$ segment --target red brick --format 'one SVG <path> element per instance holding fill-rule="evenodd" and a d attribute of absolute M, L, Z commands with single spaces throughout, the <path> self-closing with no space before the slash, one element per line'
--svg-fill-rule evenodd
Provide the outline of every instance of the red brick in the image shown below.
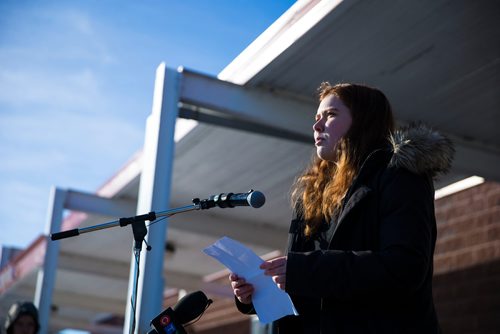
<path fill-rule="evenodd" d="M 487 206 L 490 207 L 499 207 L 500 205 L 500 189 L 495 189 L 490 191 L 486 194 L 487 198 Z"/>
<path fill-rule="evenodd" d="M 495 252 L 494 245 L 483 245 L 480 247 L 476 247 L 473 252 L 473 255 L 476 263 L 483 263 L 491 260 L 495 258 Z"/>
<path fill-rule="evenodd" d="M 436 274 L 445 273 L 451 271 L 452 267 L 452 256 L 447 254 L 445 255 L 440 255 L 434 256 L 434 273 Z"/>
<path fill-rule="evenodd" d="M 500 207 L 496 207 L 490 210 L 490 214 L 488 218 L 489 218 L 488 222 L 491 223 L 500 223 Z"/>
<path fill-rule="evenodd" d="M 500 224 L 495 224 L 487 226 L 485 228 L 488 236 L 487 240 L 490 241 L 496 240 L 500 240 Z"/>
<path fill-rule="evenodd" d="M 454 257 L 456 268 L 465 268 L 470 266 L 474 264 L 475 260 L 474 253 L 470 252 L 462 252 L 462 255 L 456 254 Z"/>

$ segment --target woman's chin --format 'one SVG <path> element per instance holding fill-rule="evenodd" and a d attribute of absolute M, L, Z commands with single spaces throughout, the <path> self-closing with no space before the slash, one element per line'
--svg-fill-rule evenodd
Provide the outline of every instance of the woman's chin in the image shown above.
<path fill-rule="evenodd" d="M 335 159 L 335 154 L 333 150 L 328 150 L 321 146 L 317 146 L 319 147 L 316 147 L 316 150 L 318 158 L 325 161 L 334 161 Z"/>

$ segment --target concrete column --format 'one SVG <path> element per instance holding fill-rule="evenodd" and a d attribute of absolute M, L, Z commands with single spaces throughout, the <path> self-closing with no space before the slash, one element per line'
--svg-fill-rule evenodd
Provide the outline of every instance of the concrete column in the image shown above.
<path fill-rule="evenodd" d="M 62 222 L 65 198 L 66 198 L 66 191 L 52 186 L 50 194 L 45 232 L 46 238 L 46 248 L 44 262 L 38 273 L 35 293 L 34 304 L 38 307 L 39 313 L 40 330 L 38 334 L 47 334 L 49 324 L 53 291 L 55 286 L 58 260 L 60 246 L 59 241 L 54 241 L 50 240 L 50 233 L 60 232 Z"/>
<path fill-rule="evenodd" d="M 163 211 L 168 209 L 169 204 L 175 145 L 174 139 L 175 125 L 178 113 L 178 104 L 180 73 L 167 68 L 163 62 L 157 69 L 156 75 L 152 113 L 147 119 L 142 170 L 141 175 L 137 208 L 137 214 L 143 214 L 152 211 Z M 149 321 L 161 312 L 163 293 L 163 281 L 162 277 L 163 267 L 164 248 L 167 231 L 167 222 L 166 220 L 152 226 L 153 232 L 149 234 L 149 227 L 146 239 L 152 247 L 151 251 L 146 251 L 144 246 L 141 253 L 137 300 L 135 333 L 145 333 L 150 329 Z M 131 325 L 131 307 L 130 302 L 133 290 L 135 261 L 134 255 L 132 255 L 130 273 L 124 329 L 124 333 L 129 333 Z"/>

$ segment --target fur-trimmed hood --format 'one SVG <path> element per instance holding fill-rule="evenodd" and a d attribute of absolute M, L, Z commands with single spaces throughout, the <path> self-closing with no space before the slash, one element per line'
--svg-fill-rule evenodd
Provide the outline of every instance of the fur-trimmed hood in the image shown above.
<path fill-rule="evenodd" d="M 426 173 L 434 177 L 440 174 L 445 174 L 450 170 L 455 151 L 453 144 L 450 139 L 431 129 L 423 124 L 415 124 L 399 129 L 392 134 L 390 138 L 390 142 L 392 147 L 393 155 L 389 163 L 389 167 L 401 167 L 418 174 Z"/>

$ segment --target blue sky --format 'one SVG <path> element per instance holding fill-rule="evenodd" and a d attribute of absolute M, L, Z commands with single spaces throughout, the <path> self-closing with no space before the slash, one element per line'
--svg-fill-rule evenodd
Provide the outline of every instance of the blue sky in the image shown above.
<path fill-rule="evenodd" d="M 47 1 L 1 0 L 0 5 L 0 172 L 0 245 L 26 247 L 44 230 L 50 189 L 51 185 L 84 191 L 93 192 L 119 169 L 143 144 L 145 121 L 151 110 L 154 79 L 157 66 L 164 61 L 172 69 L 181 66 L 209 74 L 216 75 L 249 44 L 295 2 L 290 0 L 101 0 Z"/>

